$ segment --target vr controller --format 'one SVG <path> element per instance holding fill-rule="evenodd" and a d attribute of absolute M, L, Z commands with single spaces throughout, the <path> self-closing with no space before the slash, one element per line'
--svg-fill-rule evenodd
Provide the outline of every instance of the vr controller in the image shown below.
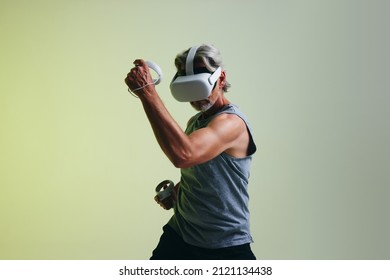
<path fill-rule="evenodd" d="M 158 77 L 159 78 L 153 79 L 153 84 L 157 85 L 158 84 L 161 82 L 163 76 L 161 68 L 158 65 L 151 61 L 146 61 L 146 63 L 150 69 L 154 70 L 157 73 Z"/>
<path fill-rule="evenodd" d="M 161 201 L 167 198 L 171 195 L 172 192 L 174 187 L 174 183 L 170 180 L 166 180 L 164 181 L 163 181 L 159 184 L 157 186 L 155 190 L 160 200 Z"/>

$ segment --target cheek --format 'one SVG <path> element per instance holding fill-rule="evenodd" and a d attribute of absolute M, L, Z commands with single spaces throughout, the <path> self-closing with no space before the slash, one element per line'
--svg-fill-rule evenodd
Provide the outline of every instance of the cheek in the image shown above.
<path fill-rule="evenodd" d="M 214 89 L 211 93 L 208 99 L 211 101 L 215 101 L 218 97 L 218 90 Z"/>

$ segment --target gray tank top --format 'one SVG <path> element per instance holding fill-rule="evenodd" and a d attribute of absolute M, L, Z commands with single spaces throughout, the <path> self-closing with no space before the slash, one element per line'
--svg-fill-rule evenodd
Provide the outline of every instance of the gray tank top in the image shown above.
<path fill-rule="evenodd" d="M 248 150 L 248 156 L 243 158 L 236 158 L 224 153 L 209 161 L 189 168 L 181 169 L 181 179 L 177 202 L 174 208 L 174 214 L 168 223 L 183 239 L 186 243 L 203 248 L 220 248 L 240 245 L 253 242 L 249 229 L 248 188 L 248 182 L 252 157 L 256 150 L 256 146 L 253 140 L 251 130 L 245 117 L 235 105 L 229 104 L 216 114 L 206 119 L 201 119 L 201 112 L 191 119 L 185 132 L 188 135 L 198 129 L 205 127 L 214 118 L 220 114 L 234 114 L 240 117 L 246 124 L 250 138 L 250 144 Z"/>

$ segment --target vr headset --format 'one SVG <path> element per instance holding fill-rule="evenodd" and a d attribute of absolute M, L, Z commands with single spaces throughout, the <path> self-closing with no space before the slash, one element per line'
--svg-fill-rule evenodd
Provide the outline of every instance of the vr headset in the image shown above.
<path fill-rule="evenodd" d="M 170 84 L 170 89 L 173 96 L 177 101 L 182 102 L 189 102 L 202 100 L 207 99 L 210 95 L 217 81 L 220 76 L 222 71 L 221 66 L 213 73 L 202 73 L 194 74 L 194 60 L 196 52 L 199 46 L 193 46 L 190 50 L 187 56 L 186 61 L 186 76 L 179 76 L 177 73 Z"/>

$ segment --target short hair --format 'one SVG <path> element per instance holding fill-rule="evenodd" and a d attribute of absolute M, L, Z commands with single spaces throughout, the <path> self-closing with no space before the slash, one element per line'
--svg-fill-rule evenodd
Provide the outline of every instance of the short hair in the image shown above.
<path fill-rule="evenodd" d="M 216 71 L 218 67 L 223 68 L 223 64 L 221 55 L 219 50 L 212 45 L 207 44 L 203 44 L 199 46 L 195 55 L 194 62 L 195 63 L 200 61 L 204 63 L 207 69 L 212 72 Z M 176 56 L 175 61 L 175 65 L 178 71 L 185 69 L 186 61 L 190 49 L 184 51 Z M 225 84 L 223 88 L 223 92 L 227 92 L 231 85 L 228 81 L 225 81 Z"/>

